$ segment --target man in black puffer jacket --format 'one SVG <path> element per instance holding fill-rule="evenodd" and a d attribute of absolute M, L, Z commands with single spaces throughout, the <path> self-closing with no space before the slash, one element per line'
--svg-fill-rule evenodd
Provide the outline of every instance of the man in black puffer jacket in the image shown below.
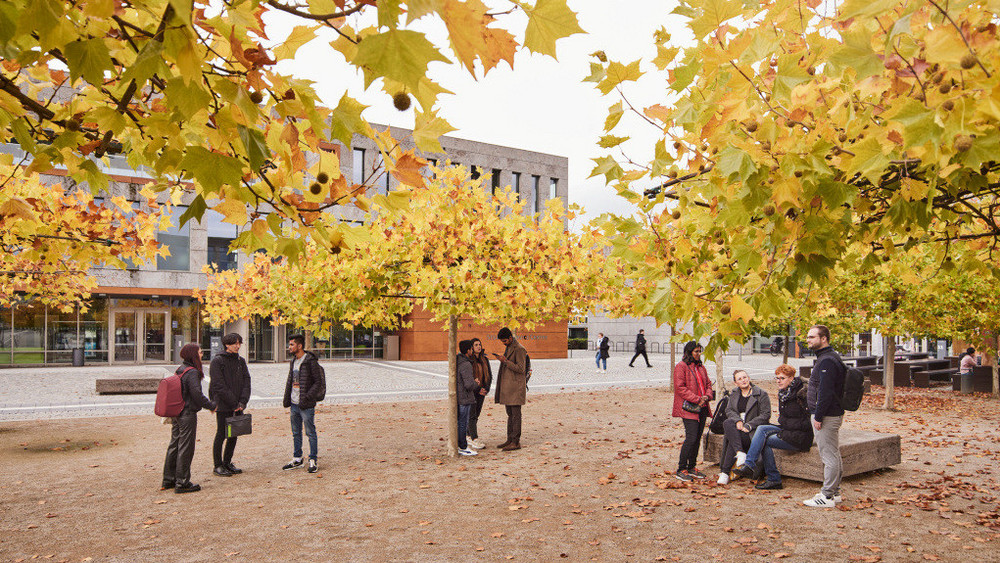
<path fill-rule="evenodd" d="M 306 435 L 309 441 L 310 453 L 308 463 L 308 473 L 318 472 L 318 443 L 315 422 L 315 407 L 319 399 L 325 392 L 325 382 L 322 370 L 315 355 L 304 350 L 305 338 L 301 333 L 290 337 L 288 343 L 288 352 L 291 357 L 290 366 L 282 405 L 290 410 L 293 444 L 293 459 L 282 468 L 286 471 L 303 466 L 302 431 L 304 423 Z"/>
<path fill-rule="evenodd" d="M 219 476 L 230 476 L 243 472 L 232 463 L 237 437 L 226 437 L 226 418 L 243 412 L 249 400 L 251 391 L 250 375 L 246 362 L 238 353 L 243 341 L 239 334 L 231 333 L 224 336 L 222 341 L 225 351 L 215 356 L 210 363 L 210 373 L 209 396 L 211 400 L 217 403 L 217 432 L 213 445 L 214 473 Z"/>

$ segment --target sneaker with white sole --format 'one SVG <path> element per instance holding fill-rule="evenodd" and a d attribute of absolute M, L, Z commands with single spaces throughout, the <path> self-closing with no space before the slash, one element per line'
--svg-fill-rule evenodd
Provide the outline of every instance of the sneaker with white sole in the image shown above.
<path fill-rule="evenodd" d="M 745 452 L 737 451 L 735 459 L 735 465 L 737 466 L 745 464 L 747 456 Z"/>
<path fill-rule="evenodd" d="M 294 459 L 282 467 L 283 470 L 291 470 L 299 468 L 303 465 L 303 460 L 300 458 L 292 458 Z"/>
<path fill-rule="evenodd" d="M 474 450 L 467 448 L 463 449 L 459 449 L 458 452 L 460 455 L 467 456 L 474 456 L 479 454 Z"/>
<path fill-rule="evenodd" d="M 818 493 L 813 497 L 802 502 L 806 506 L 824 508 L 835 508 L 837 503 L 836 497 L 828 497 L 822 493 Z"/>
<path fill-rule="evenodd" d="M 317 460 L 313 459 L 309 459 L 308 464 L 308 473 L 315 473 L 318 471 L 318 467 Z"/>
<path fill-rule="evenodd" d="M 729 484 L 730 480 L 730 477 L 728 473 L 719 473 L 718 476 L 717 484 L 721 485 L 725 485 Z"/>
<path fill-rule="evenodd" d="M 476 439 L 470 438 L 472 437 L 467 437 L 467 442 L 470 448 L 479 449 L 484 449 L 486 444 Z"/>

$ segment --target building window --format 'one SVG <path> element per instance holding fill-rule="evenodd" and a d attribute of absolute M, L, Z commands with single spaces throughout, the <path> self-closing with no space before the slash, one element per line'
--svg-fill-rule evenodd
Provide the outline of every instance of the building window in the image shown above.
<path fill-rule="evenodd" d="M 422 171 L 423 175 L 427 178 L 436 178 L 436 172 L 434 172 L 433 168 L 437 167 L 438 163 L 437 159 L 427 159 L 428 165 L 424 167 Z"/>
<path fill-rule="evenodd" d="M 365 179 L 365 170 L 364 166 L 365 162 L 365 149 L 361 148 L 354 148 L 352 152 L 352 180 L 354 184 L 363 184 Z"/>
<path fill-rule="evenodd" d="M 44 364 L 45 338 L 45 306 L 37 301 L 27 304 L 19 304 L 13 308 L 13 327 L 12 336 L 13 364 Z"/>
<path fill-rule="evenodd" d="M 373 174 L 376 178 L 375 183 L 375 193 L 385 195 L 389 192 L 389 187 L 390 175 L 384 162 L 381 152 L 375 154 L 372 169 Z"/>
<path fill-rule="evenodd" d="M 532 175 L 532 180 L 530 205 L 532 206 L 532 213 L 538 213 L 540 208 L 539 201 L 541 196 L 540 191 L 540 176 L 536 175 Z"/>
<path fill-rule="evenodd" d="M 557 194 L 558 178 L 550 178 L 550 182 L 549 199 L 554 199 L 558 197 Z"/>
<path fill-rule="evenodd" d="M 175 270 L 186 271 L 190 270 L 190 246 L 189 223 L 185 223 L 181 228 L 177 226 L 180 216 L 187 210 L 187 206 L 174 206 L 171 211 L 171 225 L 169 229 L 157 234 L 157 241 L 168 248 L 170 255 L 166 257 L 157 256 L 157 270 Z"/>
<path fill-rule="evenodd" d="M 478 180 L 481 176 L 481 172 L 479 167 L 475 165 L 471 165 L 471 171 L 470 176 L 472 180 Z"/>
<path fill-rule="evenodd" d="M 511 186 L 518 199 L 520 199 L 520 182 L 521 172 L 511 172 L 512 179 Z"/>
<path fill-rule="evenodd" d="M 238 229 L 236 225 L 223 222 L 224 216 L 220 213 L 208 208 L 203 215 L 201 222 L 206 228 L 207 234 L 207 263 L 215 265 L 217 270 L 233 270 L 237 268 L 237 253 L 230 250 L 230 244 L 237 237 Z"/>
<path fill-rule="evenodd" d="M 500 179 L 501 169 L 493 169 L 491 177 L 491 194 L 495 194 L 500 188 Z"/>

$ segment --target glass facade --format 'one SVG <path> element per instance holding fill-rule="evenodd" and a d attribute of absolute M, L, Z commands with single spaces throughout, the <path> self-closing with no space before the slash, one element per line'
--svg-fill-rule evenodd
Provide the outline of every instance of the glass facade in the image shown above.
<path fill-rule="evenodd" d="M 363 327 L 345 328 L 342 323 L 332 322 L 329 336 L 323 337 L 301 329 L 289 330 L 288 335 L 299 333 L 307 335 L 307 345 L 311 346 L 311 350 L 321 359 L 374 359 L 383 357 L 383 338 L 379 331 Z M 308 341 L 311 336 L 311 345 Z"/>
<path fill-rule="evenodd" d="M 109 335 L 108 310 L 108 299 L 99 298 L 92 301 L 87 311 L 80 311 L 80 331 L 84 352 L 85 362 L 103 363 L 108 362 L 108 339 Z"/>
<path fill-rule="evenodd" d="M 170 255 L 165 257 L 157 256 L 157 270 L 173 270 L 186 271 L 190 270 L 190 247 L 189 222 L 180 227 L 178 226 L 180 216 L 187 211 L 187 206 L 174 206 L 171 210 L 171 225 L 169 230 L 157 233 L 157 241 L 162 245 L 167 246 Z"/>
<path fill-rule="evenodd" d="M 230 244 L 238 235 L 238 226 L 223 222 L 224 217 L 221 213 L 207 208 L 201 220 L 207 231 L 207 263 L 215 265 L 218 270 L 235 270 L 237 266 L 237 253 L 230 250 Z"/>
<path fill-rule="evenodd" d="M 44 364 L 45 328 L 45 306 L 38 303 L 18 305 L 13 308 L 13 364 Z"/>

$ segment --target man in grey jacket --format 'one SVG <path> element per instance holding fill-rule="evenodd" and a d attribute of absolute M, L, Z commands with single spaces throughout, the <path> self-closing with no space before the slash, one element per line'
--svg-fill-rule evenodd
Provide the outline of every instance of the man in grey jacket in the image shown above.
<path fill-rule="evenodd" d="M 467 456 L 478 455 L 476 451 L 469 448 L 467 437 L 467 431 L 469 416 L 472 409 L 476 404 L 476 393 L 479 389 L 479 385 L 475 379 L 473 361 L 474 353 L 472 340 L 464 340 L 459 343 L 459 354 L 456 360 L 457 380 L 458 416 L 458 454 Z"/>

